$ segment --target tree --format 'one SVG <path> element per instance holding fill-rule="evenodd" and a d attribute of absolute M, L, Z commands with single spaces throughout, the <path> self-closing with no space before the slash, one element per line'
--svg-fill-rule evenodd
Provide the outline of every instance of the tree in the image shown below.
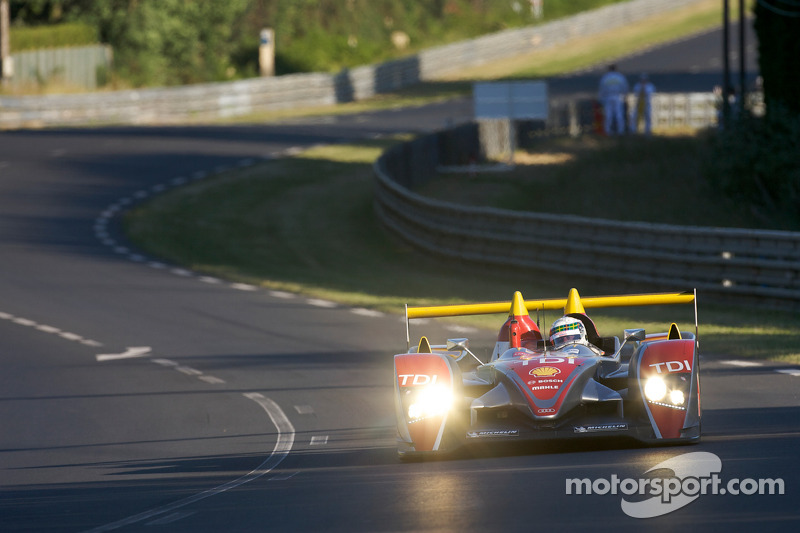
<path fill-rule="evenodd" d="M 235 31 L 237 22 L 248 6 L 248 0 L 232 0 L 210 2 L 186 0 L 106 0 L 102 2 L 79 0 L 72 16 L 90 20 L 99 28 L 101 40 L 114 46 L 117 74 L 135 85 L 173 85 L 230 79 L 236 73 L 230 57 L 236 46 Z"/>
<path fill-rule="evenodd" d="M 758 0 L 754 9 L 755 17 L 754 27 L 758 38 L 759 65 L 764 87 L 764 95 L 767 112 L 783 113 L 787 111 L 800 116 L 800 0 Z"/>

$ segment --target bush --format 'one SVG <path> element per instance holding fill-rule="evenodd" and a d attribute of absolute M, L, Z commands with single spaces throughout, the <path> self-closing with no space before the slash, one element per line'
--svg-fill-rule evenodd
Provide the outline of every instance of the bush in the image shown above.
<path fill-rule="evenodd" d="M 757 209 L 770 211 L 784 218 L 800 220 L 800 158 L 797 148 L 800 144 L 800 115 L 778 110 L 773 107 L 772 111 L 763 117 L 757 117 L 747 112 L 732 118 L 728 127 L 711 136 L 712 148 L 712 160 L 708 162 L 708 173 L 712 183 L 728 196 L 750 203 Z"/>
<path fill-rule="evenodd" d="M 35 26 L 29 27 L 11 27 L 10 32 L 10 46 L 12 54 L 21 51 L 45 48 L 90 45 L 99 43 L 99 35 L 97 30 L 93 25 L 82 23 L 63 23 L 65 24 Z"/>

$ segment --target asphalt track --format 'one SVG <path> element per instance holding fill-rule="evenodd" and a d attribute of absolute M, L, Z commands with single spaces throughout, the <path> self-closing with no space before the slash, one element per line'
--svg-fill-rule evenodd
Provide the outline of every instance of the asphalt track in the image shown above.
<path fill-rule="evenodd" d="M 615 441 L 586 447 L 569 444 L 471 454 L 444 461 L 402 464 L 395 458 L 390 355 L 404 347 L 401 319 L 205 277 L 142 255 L 128 246 L 119 231 L 119 214 L 131 204 L 231 167 L 244 166 L 315 144 L 402 131 L 428 131 L 469 117 L 469 102 L 457 101 L 424 108 L 260 126 L 53 130 L 0 132 L 0 531 L 531 531 L 542 528 L 609 530 L 799 530 L 800 369 L 769 363 L 752 366 L 720 356 L 702 358 L 703 442 L 691 447 L 639 448 Z M 784 495 L 707 494 L 663 516 L 636 520 L 621 511 L 621 494 L 566 494 L 567 479 L 639 479 L 662 461 L 693 452 L 708 452 L 721 458 L 723 480 L 782 479 Z M 708 82 L 718 77 L 718 34 L 654 50 L 619 62 L 622 72 L 657 71 L 681 90 L 708 90 Z M 553 92 L 592 90 L 600 73 L 588 72 L 552 83 Z M 431 323 L 412 332 L 438 338 L 464 335 Z"/>

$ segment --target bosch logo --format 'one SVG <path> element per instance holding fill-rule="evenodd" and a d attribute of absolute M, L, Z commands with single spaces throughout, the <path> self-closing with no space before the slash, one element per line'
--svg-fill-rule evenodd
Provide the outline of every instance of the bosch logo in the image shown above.
<path fill-rule="evenodd" d="M 687 359 L 683 361 L 670 361 L 648 365 L 651 367 L 654 367 L 658 373 L 662 373 L 662 367 L 664 368 L 666 373 L 680 372 L 683 371 L 691 372 L 691 366 Z"/>
<path fill-rule="evenodd" d="M 437 381 L 438 375 L 433 375 L 433 376 L 421 374 L 402 374 L 398 376 L 400 386 L 421 386 L 435 384 Z"/>
<path fill-rule="evenodd" d="M 530 370 L 529 375 L 533 376 L 544 377 L 553 376 L 558 374 L 562 371 L 555 367 L 543 366 L 545 367 L 538 367 Z"/>

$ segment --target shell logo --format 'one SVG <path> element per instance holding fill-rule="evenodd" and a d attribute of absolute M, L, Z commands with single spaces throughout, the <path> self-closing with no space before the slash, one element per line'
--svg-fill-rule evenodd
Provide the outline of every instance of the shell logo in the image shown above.
<path fill-rule="evenodd" d="M 529 375 L 533 376 L 542 377 L 547 377 L 557 375 L 561 372 L 558 368 L 554 367 L 546 366 L 538 367 L 530 370 Z"/>

